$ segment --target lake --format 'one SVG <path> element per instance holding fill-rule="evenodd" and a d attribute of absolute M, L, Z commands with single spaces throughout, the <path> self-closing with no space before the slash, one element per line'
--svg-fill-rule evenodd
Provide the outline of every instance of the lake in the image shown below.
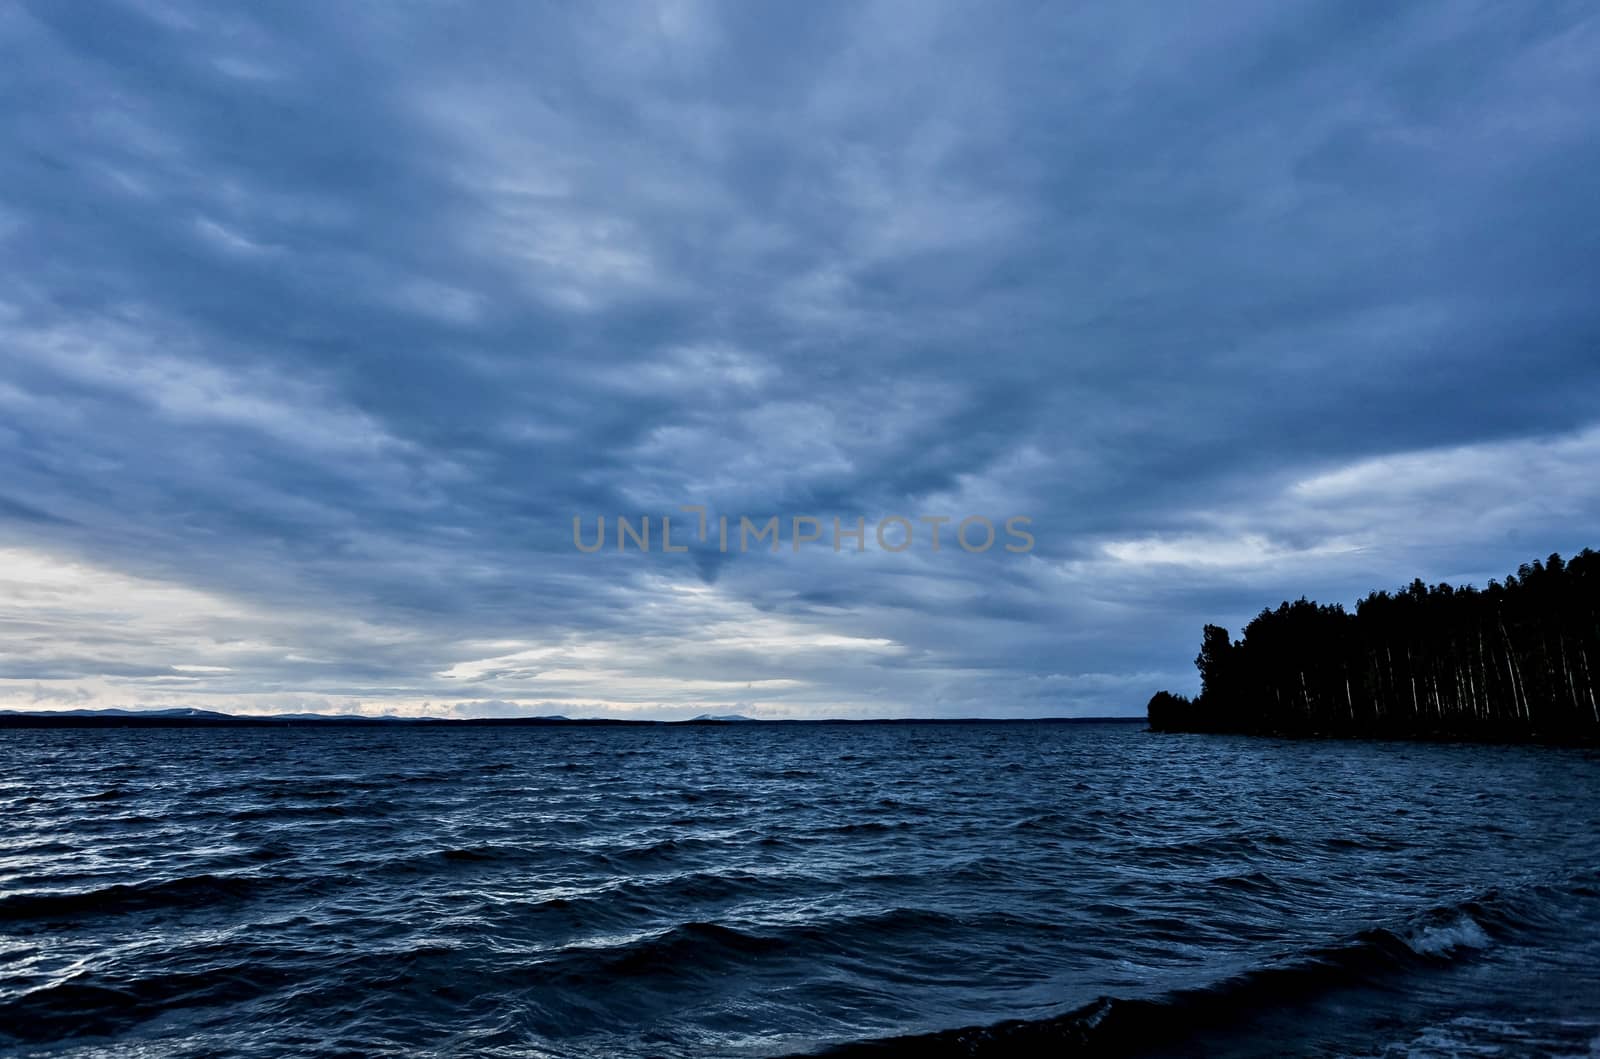
<path fill-rule="evenodd" d="M 723 726 L 0 731 L 0 1049 L 20 1054 L 165 1056 L 349 1054 L 542 1056 L 1007 1055 L 1039 1051 L 1262 1055 L 1591 1054 L 1600 1047 L 1600 754 L 1596 750 L 1150 734 L 1138 724 L 999 723 L 735 725 Z"/>

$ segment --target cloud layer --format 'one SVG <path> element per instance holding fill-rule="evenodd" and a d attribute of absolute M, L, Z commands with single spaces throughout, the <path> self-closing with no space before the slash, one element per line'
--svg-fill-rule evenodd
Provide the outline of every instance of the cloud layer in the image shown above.
<path fill-rule="evenodd" d="M 1286 595 L 1341 599 L 1420 577 L 1483 582 L 1535 556 L 1599 543 L 1600 205 L 1590 185 L 1600 166 L 1600 18 L 1583 7 L 1233 3 L 1198 10 L 901 4 L 547 6 L 146 3 L 18 4 L 0 12 L 0 449 L 0 706 L 118 705 L 476 714 L 1057 715 L 1138 712 L 1156 687 L 1189 688 L 1200 623 L 1238 623 Z M 683 503 L 750 517 L 1031 516 L 1032 552 L 834 552 L 827 541 L 795 553 L 577 554 L 571 518 L 676 514 Z"/>

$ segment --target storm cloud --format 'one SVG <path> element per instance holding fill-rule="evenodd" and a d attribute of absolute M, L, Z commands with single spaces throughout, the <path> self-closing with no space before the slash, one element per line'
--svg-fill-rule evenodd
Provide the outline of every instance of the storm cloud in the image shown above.
<path fill-rule="evenodd" d="M 0 707 L 83 705 L 457 714 L 1044 715 L 1136 713 L 1157 687 L 1190 690 L 1201 623 L 1233 625 L 1287 596 L 1345 601 L 1420 577 L 1482 583 L 1533 557 L 1600 544 L 1600 196 L 1600 16 L 1585 5 L 1258 3 L 1085 7 L 955 4 L 187 4 L 18 4 L 0 16 Z M 796 552 L 578 553 L 571 519 L 674 515 L 684 503 L 751 518 L 1031 517 L 1032 551 L 834 550 L 829 538 Z"/>

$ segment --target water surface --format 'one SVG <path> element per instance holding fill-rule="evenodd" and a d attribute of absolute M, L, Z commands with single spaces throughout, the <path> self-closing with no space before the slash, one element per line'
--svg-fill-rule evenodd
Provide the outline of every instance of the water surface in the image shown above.
<path fill-rule="evenodd" d="M 0 1049 L 25 1055 L 217 1055 L 763 1056 L 834 1050 L 840 1054 L 1009 1055 L 1031 1049 L 1277 1055 L 1288 1048 L 1325 1055 L 1595 1054 L 1600 1041 L 1600 754 L 1584 750 L 1150 735 L 1135 725 L 997 724 L 868 726 L 733 725 L 714 727 L 474 729 L 7 730 L 0 741 Z"/>

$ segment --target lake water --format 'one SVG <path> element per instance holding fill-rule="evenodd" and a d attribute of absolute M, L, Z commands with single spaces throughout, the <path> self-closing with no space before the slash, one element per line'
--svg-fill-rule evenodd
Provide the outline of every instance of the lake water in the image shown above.
<path fill-rule="evenodd" d="M 1600 753 L 1586 750 L 1149 735 L 1134 724 L 1031 724 L 598 728 L 111 730 L 0 730 L 0 1051 L 52 1055 L 467 1055 L 522 1056 L 1012 1055 L 1032 1052 L 1393 1055 L 1600 1053 Z"/>

